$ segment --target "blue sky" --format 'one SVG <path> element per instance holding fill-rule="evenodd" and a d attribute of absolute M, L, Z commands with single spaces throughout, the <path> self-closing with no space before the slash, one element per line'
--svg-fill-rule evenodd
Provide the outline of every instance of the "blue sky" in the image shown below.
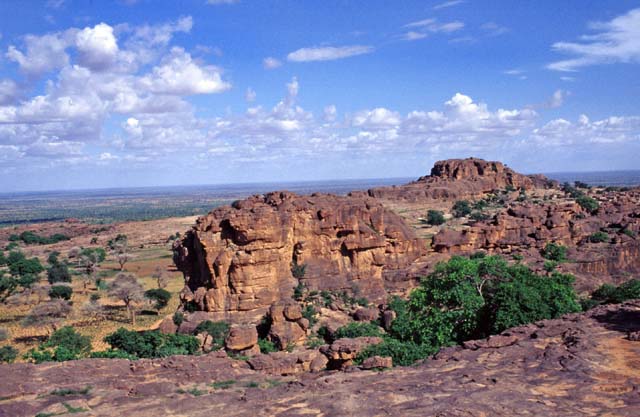
<path fill-rule="evenodd" d="M 640 150 L 640 4 L 636 1 L 370 1 L 147 0 L 97 1 L 49 0 L 44 2 L 7 0 L 0 3 L 0 153 L 1 191 L 355 178 L 414 177 L 426 174 L 435 160 L 473 156 L 503 161 L 521 172 L 543 172 L 636 169 Z"/>

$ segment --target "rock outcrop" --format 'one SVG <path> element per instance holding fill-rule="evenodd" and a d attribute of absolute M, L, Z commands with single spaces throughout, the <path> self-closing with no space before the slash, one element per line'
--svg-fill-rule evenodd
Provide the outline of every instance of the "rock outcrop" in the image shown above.
<path fill-rule="evenodd" d="M 338 196 L 317 194 L 302 196 L 287 192 L 276 192 L 236 202 L 231 206 L 221 207 L 198 219 L 196 226 L 180 241 L 176 243 L 174 260 L 178 268 L 184 273 L 187 284 L 182 294 L 183 302 L 193 304 L 198 310 L 219 313 L 220 318 L 231 319 L 259 320 L 273 302 L 290 298 L 295 286 L 302 282 L 309 290 L 344 290 L 357 293 L 373 301 L 386 299 L 388 291 L 411 286 L 402 271 L 427 251 L 425 245 L 399 217 L 374 199 L 363 196 Z"/>
<path fill-rule="evenodd" d="M 434 236 L 432 246 L 436 252 L 451 254 L 468 254 L 481 250 L 490 253 L 523 255 L 527 264 L 542 260 L 541 252 L 548 243 L 553 242 L 568 247 L 570 263 L 562 265 L 562 270 L 576 274 L 578 290 L 592 290 L 604 282 L 620 283 L 628 278 L 628 274 L 640 273 L 640 240 L 637 235 L 640 230 L 640 189 L 624 192 L 602 192 L 593 196 L 599 200 L 599 209 L 594 213 L 584 210 L 575 200 L 538 202 L 513 202 L 489 220 L 477 222 L 462 230 L 443 228 Z M 592 235 L 598 232 L 605 233 L 605 242 L 592 242 Z"/>
<path fill-rule="evenodd" d="M 259 355 L 249 360 L 253 367 L 264 369 L 264 373 L 253 370 L 244 362 L 231 360 L 222 352 L 196 356 L 178 356 L 155 360 L 93 359 L 57 363 L 0 365 L 0 415 L 18 417 L 70 412 L 64 404 L 84 412 L 77 415 L 122 416 L 178 415 L 204 417 L 221 414 L 227 416 L 372 416 L 376 415 L 407 416 L 592 416 L 634 417 L 640 415 L 638 364 L 640 360 L 640 343 L 634 335 L 640 330 L 640 301 L 634 301 L 619 305 L 600 306 L 588 312 L 540 322 L 508 330 L 500 335 L 444 349 L 433 358 L 411 367 L 398 367 L 381 373 L 377 371 L 331 372 L 293 374 L 323 355 L 310 357 L 281 352 L 273 355 Z M 378 360 L 367 365 L 385 365 L 384 360 Z M 65 396 L 55 395 L 54 390 L 65 392 Z M 292 374 L 286 378 L 279 376 L 282 372 Z"/>
<path fill-rule="evenodd" d="M 518 173 L 498 162 L 472 158 L 465 159 L 453 159 L 436 162 L 429 176 L 425 176 L 407 185 L 375 188 L 368 191 L 369 196 L 390 200 L 403 200 L 409 202 L 427 202 L 435 200 L 452 200 L 475 198 L 487 193 L 508 188 L 528 190 L 534 188 L 552 187 L 558 184 L 539 175 L 533 176 L 526 176 Z"/>

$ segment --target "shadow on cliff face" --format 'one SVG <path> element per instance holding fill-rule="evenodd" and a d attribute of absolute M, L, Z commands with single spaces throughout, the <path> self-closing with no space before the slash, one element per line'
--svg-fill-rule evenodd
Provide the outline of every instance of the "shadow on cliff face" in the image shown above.
<path fill-rule="evenodd" d="M 640 331 L 640 300 L 636 300 L 634 301 L 625 303 L 623 308 L 614 310 L 610 310 L 594 314 L 593 318 L 604 325 L 605 328 L 616 331 L 628 333 Z"/>

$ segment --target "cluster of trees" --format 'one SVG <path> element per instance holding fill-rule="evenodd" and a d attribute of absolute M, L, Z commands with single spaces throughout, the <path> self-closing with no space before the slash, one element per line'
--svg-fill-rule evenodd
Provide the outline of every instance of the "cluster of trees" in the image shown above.
<path fill-rule="evenodd" d="M 38 274 L 45 270 L 38 258 L 28 258 L 20 251 L 15 250 L 10 252 L 7 257 L 0 251 L 0 266 L 7 266 L 9 275 L 6 275 L 4 271 L 0 270 L 0 302 L 4 302 L 9 297 L 14 294 L 19 290 L 25 291 L 29 290 L 38 279 Z"/>
<path fill-rule="evenodd" d="M 14 242 L 22 241 L 23 243 L 28 245 L 35 244 L 41 245 L 59 243 L 57 242 L 69 240 L 71 239 L 66 235 L 58 233 L 48 236 L 41 236 L 31 231 L 24 231 L 18 235 L 14 234 L 10 235 L 9 241 Z"/>
<path fill-rule="evenodd" d="M 500 257 L 490 256 L 473 258 L 453 257 L 446 263 L 440 263 L 431 274 L 422 280 L 420 286 L 413 291 L 406 301 L 396 296 L 390 300 L 388 307 L 395 312 L 396 317 L 384 335 L 377 323 L 368 324 L 358 323 L 349 325 L 338 330 L 333 337 L 382 336 L 385 342 L 368 348 L 359 356 L 359 360 L 375 355 L 392 356 L 396 365 L 407 365 L 435 353 L 442 347 L 498 333 L 508 328 L 544 319 L 555 318 L 565 313 L 581 311 L 581 307 L 572 286 L 573 276 L 556 273 L 541 277 L 522 264 L 510 264 Z"/>

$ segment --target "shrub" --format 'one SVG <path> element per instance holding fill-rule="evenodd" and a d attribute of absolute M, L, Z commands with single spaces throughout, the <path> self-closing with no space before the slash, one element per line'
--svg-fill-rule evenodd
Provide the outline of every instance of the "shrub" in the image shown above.
<path fill-rule="evenodd" d="M 47 271 L 47 279 L 50 284 L 53 284 L 57 282 L 65 282 L 70 283 L 72 280 L 67 264 L 55 262 L 49 267 Z"/>
<path fill-rule="evenodd" d="M 112 348 L 140 358 L 151 358 L 164 357 L 172 355 L 189 355 L 194 354 L 200 349 L 200 342 L 193 336 L 177 334 L 163 334 L 156 331 L 146 331 L 140 332 L 132 331 L 121 328 L 115 332 L 105 337 L 104 341 L 110 344 Z"/>
<path fill-rule="evenodd" d="M 11 346 L 4 346 L 0 347 L 0 363 L 13 363 L 17 357 L 18 353 L 18 350 Z"/>
<path fill-rule="evenodd" d="M 550 273 L 557 267 L 558 263 L 558 262 L 551 260 L 545 260 L 543 265 L 543 269 L 547 272 Z"/>
<path fill-rule="evenodd" d="M 409 341 L 404 342 L 393 338 L 385 337 L 382 343 L 368 346 L 356 357 L 356 363 L 360 363 L 366 358 L 373 356 L 382 356 L 391 357 L 394 366 L 408 366 L 437 352 L 437 349 L 426 345 L 422 345 Z"/>
<path fill-rule="evenodd" d="M 298 262 L 294 262 L 291 269 L 292 274 L 294 278 L 299 279 L 303 278 L 305 276 L 306 268 L 306 264 L 302 264 L 300 265 L 296 263 Z"/>
<path fill-rule="evenodd" d="M 625 228 L 623 231 L 624 234 L 632 238 L 635 238 L 637 235 L 637 233 L 630 229 Z"/>
<path fill-rule="evenodd" d="M 632 279 L 616 287 L 616 286 L 609 284 L 604 284 L 592 293 L 591 298 L 602 303 L 620 303 L 627 300 L 640 298 L 640 279 Z"/>
<path fill-rule="evenodd" d="M 258 338 L 258 344 L 260 348 L 260 352 L 264 354 L 265 354 L 278 351 L 277 347 L 276 347 L 275 343 L 267 339 L 260 338 L 259 340 Z"/>
<path fill-rule="evenodd" d="M 561 245 L 553 243 L 548 243 L 545 247 L 542 252 L 543 257 L 546 259 L 558 262 L 563 262 L 567 260 L 567 248 Z"/>
<path fill-rule="evenodd" d="M 44 345 L 46 347 L 59 348 L 63 348 L 65 349 L 76 357 L 82 357 L 87 356 L 91 349 L 91 337 L 79 334 L 72 326 L 65 326 L 53 333 L 49 339 Z"/>
<path fill-rule="evenodd" d="M 10 296 L 12 295 L 18 286 L 18 282 L 15 278 L 8 276 L 4 276 L 1 270 L 0 273 L 0 301 L 4 301 Z"/>
<path fill-rule="evenodd" d="M 96 358 L 117 359 L 126 359 L 133 360 L 137 359 L 137 357 L 126 352 L 118 350 L 108 349 L 109 350 L 91 352 L 89 356 L 91 358 Z"/>
<path fill-rule="evenodd" d="M 575 278 L 566 274 L 554 273 L 548 277 L 538 276 L 526 267 L 514 268 L 511 280 L 497 283 L 494 295 L 488 300 L 487 307 L 489 311 L 489 322 L 493 324 L 489 332 L 498 333 L 508 328 L 541 320 L 555 318 L 567 313 L 582 311 L 572 286 Z"/>
<path fill-rule="evenodd" d="M 600 243 L 609 241 L 609 236 L 606 232 L 599 231 L 590 235 L 588 239 L 590 243 Z"/>
<path fill-rule="evenodd" d="M 590 197 L 582 195 L 577 198 L 576 197 L 576 201 L 583 209 L 591 214 L 593 214 L 598 211 L 599 207 L 599 203 L 594 199 Z"/>
<path fill-rule="evenodd" d="M 154 307 L 157 311 L 165 307 L 166 307 L 171 298 L 171 293 L 164 289 L 158 288 L 148 290 L 144 292 L 145 297 L 155 302 Z"/>
<path fill-rule="evenodd" d="M 309 327 L 313 327 L 317 322 L 318 321 L 317 316 L 318 312 L 316 310 L 313 305 L 309 304 L 303 308 L 302 312 L 302 316 L 308 320 L 309 322 Z"/>
<path fill-rule="evenodd" d="M 304 293 L 306 289 L 305 283 L 299 282 L 298 283 L 294 289 L 292 298 L 297 301 L 301 301 L 304 297 Z"/>
<path fill-rule="evenodd" d="M 48 295 L 53 299 L 55 298 L 59 299 L 70 300 L 73 292 L 73 290 L 71 287 L 64 285 L 55 285 L 50 288 Z"/>
<path fill-rule="evenodd" d="M 383 348 L 397 353 L 396 364 L 400 364 L 401 354 L 407 354 L 410 359 L 433 352 L 442 347 L 501 331 L 508 327 L 548 318 L 554 318 L 562 314 L 580 310 L 572 285 L 573 277 L 555 273 L 549 277 L 539 276 L 522 264 L 509 265 L 501 257 L 489 256 L 479 259 L 471 259 L 454 256 L 448 262 L 438 264 L 433 273 L 422 280 L 420 286 L 411 292 L 408 301 L 393 296 L 387 306 L 397 314 L 388 331 L 389 337 L 396 342 L 385 341 L 384 346 L 371 348 L 368 354 L 381 354 Z"/>
<path fill-rule="evenodd" d="M 5 252 L 0 251 L 0 266 L 3 266 L 7 264 L 7 259 L 4 253 Z"/>
<path fill-rule="evenodd" d="M 25 359 L 38 363 L 50 361 L 55 361 L 60 362 L 87 357 L 91 349 L 91 337 L 80 335 L 70 326 L 65 326 L 52 334 L 48 341 L 42 344 L 36 349 L 32 349 L 25 355 Z"/>
<path fill-rule="evenodd" d="M 426 222 L 430 225 L 441 225 L 445 223 L 444 213 L 442 211 L 434 210 L 428 210 L 427 215 Z"/>
<path fill-rule="evenodd" d="M 54 251 L 50 252 L 47 259 L 47 263 L 50 265 L 53 265 L 58 263 L 59 262 L 58 258 L 60 254 L 61 253 L 57 251 Z"/>
<path fill-rule="evenodd" d="M 182 312 L 176 311 L 178 312 L 175 312 L 172 318 L 174 324 L 179 327 L 183 322 L 184 320 L 184 315 Z"/>
<path fill-rule="evenodd" d="M 486 214 L 479 211 L 473 211 L 469 217 L 472 221 L 476 222 L 489 220 L 490 218 L 490 216 Z"/>
<path fill-rule="evenodd" d="M 472 210 L 471 205 L 468 200 L 459 200 L 454 203 L 452 210 L 454 217 L 458 218 L 467 216 L 467 215 L 471 214 Z"/>
<path fill-rule="evenodd" d="M 212 348 L 216 350 L 224 347 L 224 343 L 225 339 L 229 332 L 230 326 L 228 322 L 222 321 L 218 321 L 214 322 L 209 320 L 206 320 L 198 324 L 194 331 L 195 335 L 206 332 L 212 339 Z"/>
<path fill-rule="evenodd" d="M 384 333 L 380 327 L 376 323 L 358 322 L 352 322 L 348 324 L 337 329 L 334 335 L 334 339 L 347 338 L 351 338 L 367 336 L 382 336 Z"/>

